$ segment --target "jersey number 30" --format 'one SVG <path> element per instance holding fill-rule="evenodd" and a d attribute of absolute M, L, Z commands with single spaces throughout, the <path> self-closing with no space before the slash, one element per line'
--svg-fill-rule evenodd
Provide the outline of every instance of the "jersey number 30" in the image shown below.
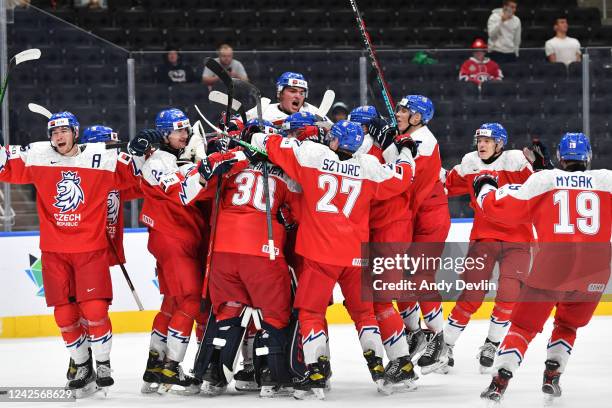
<path fill-rule="evenodd" d="M 340 193 L 348 195 L 342 210 L 342 212 L 348 219 L 353 208 L 360 193 L 362 184 L 361 180 L 350 179 L 342 177 L 339 184 L 338 178 L 329 174 L 323 174 L 319 176 L 318 183 L 318 187 L 324 191 L 324 195 L 319 200 L 316 206 L 316 210 L 320 212 L 335 213 L 339 213 L 338 207 L 331 202 L 338 193 L 338 185 L 340 184 Z"/>
<path fill-rule="evenodd" d="M 235 182 L 238 191 L 232 196 L 232 204 L 238 206 L 245 205 L 251 202 L 253 207 L 261 211 L 266 211 L 263 190 L 263 177 L 250 172 L 242 172 L 236 177 Z M 276 184 L 275 179 L 269 176 L 268 180 L 270 196 L 270 207 L 272 208 L 274 204 L 274 195 Z M 252 191 L 255 186 L 255 192 Z"/>
<path fill-rule="evenodd" d="M 595 235 L 599 231 L 600 225 L 600 204 L 599 197 L 595 192 L 583 191 L 576 196 L 576 200 L 575 209 L 578 216 L 575 223 L 581 233 L 588 235 Z M 553 196 L 554 204 L 559 206 L 559 223 L 554 225 L 554 232 L 557 234 L 573 234 L 575 231 L 575 225 L 570 222 L 569 190 L 558 190 Z"/>

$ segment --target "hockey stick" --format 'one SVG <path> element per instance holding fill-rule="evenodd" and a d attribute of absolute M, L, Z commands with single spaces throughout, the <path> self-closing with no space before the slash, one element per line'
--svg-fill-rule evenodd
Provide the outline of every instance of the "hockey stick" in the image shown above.
<path fill-rule="evenodd" d="M 263 161 L 263 183 L 264 197 L 266 212 L 266 217 L 268 241 L 268 247 L 269 259 L 273 261 L 276 258 L 271 215 L 270 194 L 268 177 L 269 178 L 267 161 Z M 251 83 L 237 79 L 234 81 L 248 88 L 250 92 L 256 99 L 257 117 L 260 125 L 263 125 L 263 111 L 261 103 L 261 91 L 256 86 Z"/>
<path fill-rule="evenodd" d="M 371 64 L 376 73 L 377 79 L 381 89 L 386 108 L 388 112 L 392 126 L 397 126 L 394 110 L 394 103 L 385 80 L 372 43 L 364 21 L 358 9 L 356 0 L 349 0 L 351 4 L 364 45 L 370 59 Z"/>
<path fill-rule="evenodd" d="M 318 110 L 318 114 L 323 117 L 325 117 L 329 111 L 334 102 L 335 98 L 335 93 L 333 90 L 329 89 L 325 91 L 322 101 L 317 110 Z"/>
<path fill-rule="evenodd" d="M 124 277 L 131 291 L 135 301 L 138 307 L 139 311 L 143 311 L 144 308 L 137 293 L 133 284 L 123 263 L 121 263 L 118 254 L 117 250 L 114 243 L 108 233 L 106 235 L 110 247 L 122 271 Z"/>
<path fill-rule="evenodd" d="M 5 94 L 8 87 L 8 82 L 12 68 L 22 63 L 27 61 L 39 59 L 41 55 L 40 49 L 36 48 L 32 48 L 23 51 L 13 56 L 9 62 L 7 72 L 3 82 L 2 87 L 0 94 L 0 106 L 4 99 Z"/>
<path fill-rule="evenodd" d="M 47 119 L 51 118 L 52 114 L 48 109 L 40 105 L 33 103 L 28 103 L 28 108 L 31 112 L 39 114 L 47 118 Z"/>
<path fill-rule="evenodd" d="M 209 101 L 217 103 L 224 105 L 224 106 L 228 104 L 228 96 L 220 91 L 214 90 L 210 92 L 209 97 Z M 234 111 L 238 111 L 242 106 L 241 102 L 233 98 L 231 106 Z"/>
<path fill-rule="evenodd" d="M 245 148 L 263 155 L 267 157 L 267 152 L 255 146 L 236 138 L 229 136 L 229 134 L 216 126 L 209 120 L 202 113 L 197 105 L 193 105 L 203 121 L 204 120 L 216 133 L 214 134 L 220 134 L 234 141 L 238 144 Z"/>
<path fill-rule="evenodd" d="M 212 91 L 209 95 L 209 101 L 217 103 L 224 105 L 224 106 L 228 104 L 228 96 L 222 92 L 216 91 Z M 246 113 L 244 107 L 240 101 L 233 99 L 232 102 L 232 109 L 237 112 L 238 112 L 241 117 L 244 125 L 247 121 Z"/>
<path fill-rule="evenodd" d="M 221 196 L 222 184 L 223 179 L 219 173 L 216 189 L 214 207 L 211 215 L 212 217 L 211 229 L 209 239 L 208 254 L 206 262 L 206 267 L 203 281 L 202 298 L 206 299 L 208 295 L 208 282 L 211 274 L 214 243 L 216 232 L 217 222 Z M 217 75 L 227 88 L 227 102 L 225 120 L 225 128 L 227 129 L 229 125 L 231 112 L 231 107 L 233 99 L 234 86 L 230 74 L 218 62 L 211 58 L 206 61 L 205 66 L 211 70 L 216 75 Z M 197 111 L 204 120 L 204 117 L 196 106 Z"/>

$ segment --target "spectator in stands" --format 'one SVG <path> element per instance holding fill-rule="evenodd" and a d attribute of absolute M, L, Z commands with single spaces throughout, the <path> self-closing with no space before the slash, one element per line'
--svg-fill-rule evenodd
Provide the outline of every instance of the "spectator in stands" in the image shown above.
<path fill-rule="evenodd" d="M 191 67 L 184 64 L 181 57 L 175 47 L 169 47 L 166 54 L 163 57 L 164 62 L 158 66 L 159 83 L 165 83 L 169 85 L 180 83 L 193 82 L 193 71 Z"/>
<path fill-rule="evenodd" d="M 555 23 L 553 27 L 556 35 L 545 43 L 545 51 L 548 61 L 554 63 L 558 62 L 567 65 L 573 62 L 577 62 L 581 61 L 581 47 L 580 43 L 577 39 L 567 36 L 568 26 L 567 17 L 559 17 L 555 19 Z"/>
<path fill-rule="evenodd" d="M 514 62 L 518 57 L 521 38 L 521 20 L 515 15 L 518 3 L 514 0 L 504 0 L 502 8 L 494 9 L 488 20 L 487 26 L 489 57 L 499 63 Z"/>
<path fill-rule="evenodd" d="M 222 44 L 218 49 L 218 58 L 214 58 L 230 73 L 232 77 L 247 81 L 249 80 L 245 69 L 241 62 L 233 58 L 233 48 L 227 44 Z M 211 88 L 219 79 L 214 73 L 207 68 L 205 68 L 202 75 L 202 82 Z"/>
<path fill-rule="evenodd" d="M 485 81 L 494 80 L 501 80 L 503 77 L 502 71 L 497 63 L 486 56 L 487 45 L 483 39 L 477 37 L 472 44 L 470 48 L 474 50 L 472 57 L 465 60 L 460 69 L 459 76 L 460 80 L 472 82 L 479 86 Z"/>
<path fill-rule="evenodd" d="M 330 118 L 333 123 L 335 123 L 341 120 L 346 120 L 348 117 L 349 111 L 348 107 L 344 102 L 340 101 L 338 101 L 331 107 L 330 114 Z"/>

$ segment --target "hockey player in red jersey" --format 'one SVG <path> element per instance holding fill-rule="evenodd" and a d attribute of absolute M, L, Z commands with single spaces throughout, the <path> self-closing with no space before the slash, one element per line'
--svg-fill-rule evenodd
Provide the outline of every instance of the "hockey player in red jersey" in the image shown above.
<path fill-rule="evenodd" d="M 400 314 L 390 301 L 374 301 L 373 305 L 376 318 L 379 325 L 382 339 L 386 354 L 390 361 L 385 371 L 387 376 L 393 379 L 394 384 L 403 384 L 409 389 L 414 387 L 412 381 L 415 377 L 406 337 L 404 323 Z M 400 194 L 385 200 L 373 201 L 371 207 L 369 219 L 370 227 L 370 243 L 406 243 L 406 249 L 412 238 L 412 214 L 410 208 L 410 191 L 408 190 Z M 384 147 L 374 143 L 374 137 L 378 140 L 383 140 L 379 134 L 370 135 L 370 124 L 381 120 L 374 106 L 361 106 L 352 110 L 349 116 L 350 120 L 361 124 L 365 133 L 364 141 L 359 150 L 375 156 L 383 163 L 382 151 L 388 147 L 394 141 L 390 138 L 386 138 Z M 411 152 L 415 157 L 417 153 L 415 144 L 415 150 Z M 390 297 L 388 293 L 383 297 Z"/>
<path fill-rule="evenodd" d="M 471 191 L 474 178 L 483 170 L 497 171 L 499 186 L 524 183 L 534 171 L 521 150 L 503 150 L 508 142 L 508 135 L 503 126 L 497 123 L 484 123 L 475 132 L 476 150 L 464 156 L 461 162 L 448 173 L 445 184 L 449 197 L 469 194 L 475 213 L 467 257 L 473 259 L 481 258 L 486 260 L 483 268 L 479 267 L 468 268 L 462 276 L 462 280 L 476 283 L 491 278 L 494 266 L 498 262 L 500 273 L 494 307 L 490 319 L 488 335 L 478 354 L 481 374 L 493 365 L 494 357 L 500 342 L 505 334 L 514 303 L 520 291 L 522 279 L 526 276 L 529 267 L 530 253 L 529 243 L 533 240 L 531 223 L 510 226 L 487 219 L 479 208 Z M 454 365 L 452 350 L 457 340 L 469 322 L 472 314 L 480 308 L 486 291 L 468 290 L 461 295 L 449 316 L 444 332 L 444 339 L 448 347 L 449 367 Z"/>
<path fill-rule="evenodd" d="M 281 167 L 288 175 L 303 187 L 296 251 L 304 257 L 303 271 L 300 276 L 294 307 L 298 309 L 307 374 L 303 381 L 296 385 L 295 398 L 306 398 L 314 394 L 319 398 L 324 398 L 323 388 L 329 373 L 329 357 L 325 354 L 327 339 L 324 321 L 325 311 L 335 283 L 339 283 L 345 298 L 345 304 L 356 326 L 370 374 L 380 388 L 384 379 L 382 360 L 383 347 L 372 304 L 361 300 L 361 244 L 369 239 L 368 218 L 371 200 L 389 198 L 410 188 L 413 172 L 413 159 L 408 146 L 412 141 L 408 139 L 397 140 L 398 146 L 390 146 L 399 159 L 392 164 L 381 165 L 375 157 L 363 154 L 353 156 L 363 141 L 363 133 L 360 124 L 341 120 L 332 127 L 329 147 L 311 140 L 301 141 L 276 135 L 255 134 L 251 140 L 254 145 L 267 151 L 270 161 Z"/>
<path fill-rule="evenodd" d="M 272 397 L 282 392 L 282 387 L 290 384 L 287 360 L 288 327 L 291 308 L 291 291 L 289 270 L 283 254 L 286 233 L 283 225 L 274 220 L 272 224 L 274 247 L 269 249 L 265 200 L 269 200 L 271 213 L 276 214 L 281 206 L 290 205 L 299 198 L 300 189 L 298 184 L 287 176 L 280 167 L 269 165 L 264 156 L 256 155 L 248 167 L 231 175 L 224 183 L 216 226 L 212 265 L 208 285 L 215 321 L 209 321 L 200 355 L 204 372 L 202 389 L 205 394 L 216 395 L 223 393 L 236 370 L 237 356 L 247 329 L 245 324 L 252 315 L 254 326 L 259 329 L 254 339 L 255 354 L 253 358 L 255 377 L 261 386 L 261 397 Z M 248 121 L 242 132 L 242 138 L 247 139 L 251 134 L 273 129 L 271 122 Z M 268 180 L 269 198 L 265 197 L 263 166 L 268 166 Z M 274 251 L 275 260 L 270 260 L 270 250 Z"/>
<path fill-rule="evenodd" d="M 559 169 L 541 171 L 533 175 L 522 185 L 507 185 L 497 189 L 497 174 L 483 174 L 474 179 L 474 193 L 478 204 L 487 218 L 508 224 L 533 223 L 538 237 L 538 251 L 535 255 L 530 273 L 521 292 L 521 299 L 514 308 L 508 333 L 500 345 L 495 362 L 496 371 L 490 386 L 480 394 L 483 399 L 499 401 L 524 358 L 529 344 L 540 331 L 555 307 L 554 326 L 547 348 L 542 390 L 548 400 L 561 396 L 560 377 L 565 369 L 576 338 L 577 329 L 588 324 L 610 278 L 612 195 L 612 172 L 608 170 L 589 170 L 592 150 L 588 139 L 583 133 L 565 133 L 558 146 Z"/>
<path fill-rule="evenodd" d="M 123 242 L 124 211 L 122 211 L 125 202 L 136 199 L 143 198 L 139 185 L 134 185 L 127 189 L 121 190 L 114 189 L 110 191 L 107 200 L 107 224 L 106 229 L 109 240 L 109 265 L 113 266 L 126 263 Z M 118 142 L 118 135 L 112 128 L 101 125 L 93 125 L 84 129 L 79 141 L 81 143 L 103 143 L 112 144 Z"/>
<path fill-rule="evenodd" d="M 67 384 L 81 396 L 95 390 L 96 386 L 105 388 L 113 384 L 110 367 L 110 355 L 112 340 L 112 331 L 108 308 L 113 296 L 107 253 L 108 243 L 105 232 L 108 193 L 115 188 L 126 188 L 138 182 L 133 161 L 130 155 L 107 149 L 103 143 L 78 145 L 79 123 L 71 112 L 61 112 L 52 115 L 48 122 L 48 134 L 50 142 L 38 142 L 25 146 L 11 146 L 0 149 L 0 181 L 22 184 L 30 183 L 35 185 L 37 192 L 37 205 L 40 222 L 40 246 L 42 254 L 43 278 L 47 305 L 54 308 L 54 317 L 76 367 L 74 378 Z M 90 347 L 96 362 L 96 371 L 94 371 Z M 83 327 L 82 319 L 88 328 Z"/>
<path fill-rule="evenodd" d="M 160 291 L 164 296 L 160 311 L 154 319 L 147 367 L 143 376 L 144 384 L 141 392 L 164 392 L 174 388 L 178 392 L 188 394 L 199 393 L 199 383 L 184 374 L 180 365 L 184 358 L 194 322 L 202 326 L 205 318 L 200 312 L 200 304 L 206 248 L 207 223 L 201 210 L 194 205 L 186 206 L 168 199 L 161 186 L 165 188 L 175 184 L 170 180 L 178 177 L 174 173 L 185 174 L 195 169 L 195 163 L 184 164 L 179 167 L 178 159 L 189 142 L 192 131 L 189 120 L 182 111 L 174 108 L 160 111 L 156 117 L 156 128 L 142 131 L 128 146 L 138 161 L 143 161 L 141 187 L 145 196 L 140 218 L 143 223 L 149 227 L 148 249 L 155 258 Z M 185 201 L 194 191 L 199 191 L 197 180 L 196 185 L 178 183 L 182 188 L 179 197 Z M 161 142 L 158 150 L 148 153 L 151 143 Z"/>
<path fill-rule="evenodd" d="M 503 77 L 502 72 L 498 64 L 494 61 L 486 57 L 487 43 L 478 37 L 472 44 L 470 48 L 474 50 L 472 57 L 464 61 L 460 69 L 459 76 L 459 80 L 472 82 L 479 86 L 484 82 L 494 80 L 500 81 Z"/>
<path fill-rule="evenodd" d="M 412 242 L 411 251 L 420 254 L 425 252 L 428 257 L 438 257 L 442 254 L 446 238 L 450 229 L 450 216 L 447 198 L 440 180 L 441 162 L 439 147 L 436 139 L 427 126 L 434 114 L 434 104 L 429 98 L 419 95 L 408 95 L 401 100 L 396 108 L 397 130 L 391 128 L 383 123 L 371 123 L 370 132 L 377 135 L 379 145 L 387 145 L 389 138 L 394 138 L 397 131 L 401 135 L 410 136 L 418 146 L 418 152 L 415 158 L 416 168 L 415 180 L 411 189 L 410 202 L 410 210 L 412 214 Z M 418 301 L 399 301 L 398 306 L 408 332 L 408 339 L 411 357 L 425 350 L 417 362 L 423 374 L 429 374 L 447 363 L 445 345 L 443 339 L 443 320 L 441 299 L 439 293 L 433 291 L 416 294 Z M 414 276 L 427 281 L 435 280 L 435 270 L 422 269 Z M 419 311 L 421 311 L 427 328 L 432 332 L 431 340 L 427 343 L 425 334 L 421 329 Z"/>

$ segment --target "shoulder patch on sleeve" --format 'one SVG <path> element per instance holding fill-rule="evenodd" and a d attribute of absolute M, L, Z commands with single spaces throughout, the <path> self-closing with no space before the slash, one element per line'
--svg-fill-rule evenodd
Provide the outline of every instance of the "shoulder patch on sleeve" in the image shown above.
<path fill-rule="evenodd" d="M 122 163 L 127 165 L 127 164 L 131 163 L 132 159 L 132 156 L 126 153 L 122 152 L 120 152 L 118 156 L 118 161 Z"/>

